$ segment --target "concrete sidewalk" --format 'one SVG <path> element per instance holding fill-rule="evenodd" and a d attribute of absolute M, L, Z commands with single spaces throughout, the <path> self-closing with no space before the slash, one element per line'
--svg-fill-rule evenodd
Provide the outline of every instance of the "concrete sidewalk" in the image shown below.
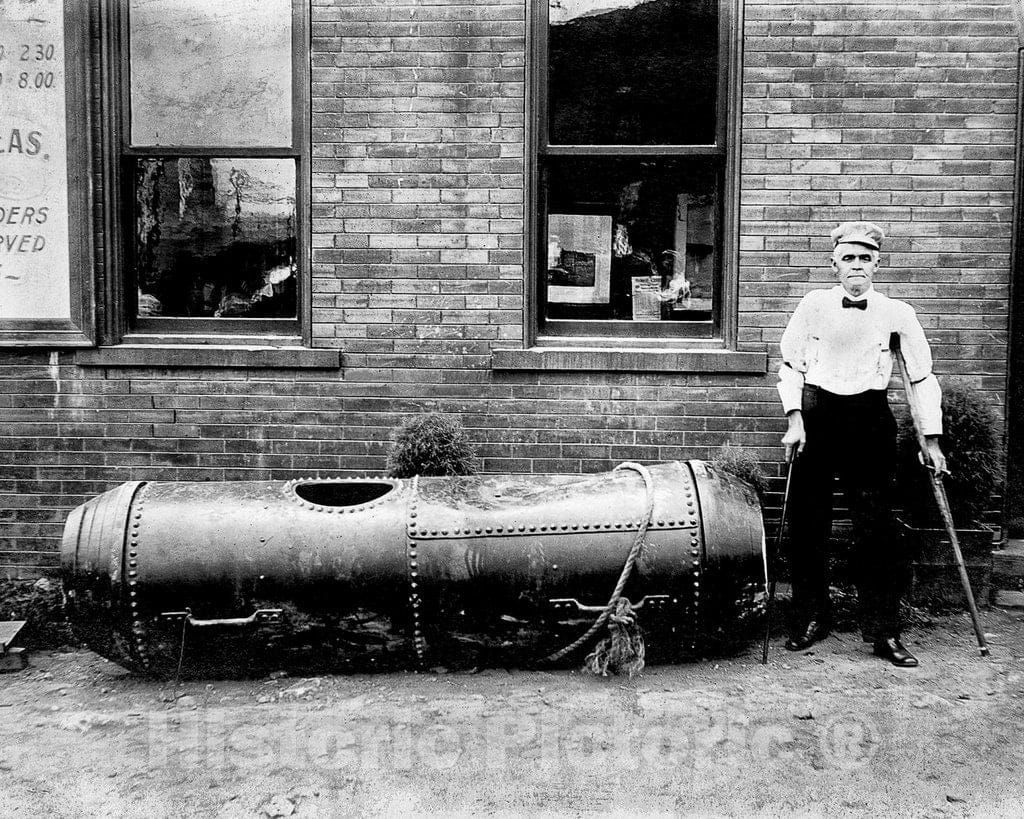
<path fill-rule="evenodd" d="M 944 816 L 973 814 L 1019 816 L 1023 802 L 1024 632 L 1019 613 L 990 610 L 982 613 L 993 655 L 979 657 L 967 617 L 958 615 L 909 633 L 907 643 L 923 661 L 919 669 L 896 669 L 873 657 L 856 634 L 834 635 L 810 652 L 791 654 L 775 643 L 767 667 L 759 663 L 759 645 L 736 657 L 692 665 L 650 667 L 638 679 L 596 678 L 573 671 L 548 672 L 488 670 L 479 673 L 336 676 L 163 684 L 134 676 L 86 651 L 37 655 L 30 670 L 6 677 L 0 696 L 0 790 L 5 815 L 226 816 L 405 815 L 427 813 L 545 815 L 622 814 Z"/>

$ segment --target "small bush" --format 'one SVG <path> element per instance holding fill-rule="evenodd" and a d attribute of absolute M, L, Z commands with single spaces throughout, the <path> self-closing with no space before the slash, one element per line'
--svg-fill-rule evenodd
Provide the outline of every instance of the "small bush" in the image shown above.
<path fill-rule="evenodd" d="M 767 476 L 759 461 L 741 447 L 729 443 L 722 445 L 711 460 L 711 464 L 721 470 L 750 483 L 754 488 L 759 500 L 763 505 L 768 486 Z"/>
<path fill-rule="evenodd" d="M 26 624 L 15 640 L 16 645 L 31 649 L 51 649 L 74 644 L 74 639 L 64 613 L 62 595 L 59 582 L 45 577 L 35 582 L 28 580 L 0 580 L 0 620 L 25 620 Z"/>
<path fill-rule="evenodd" d="M 945 477 L 944 482 L 955 524 L 962 528 L 972 528 L 988 508 L 1002 480 L 1002 465 L 997 416 L 989 404 L 979 397 L 977 392 L 959 381 L 943 385 L 943 433 L 940 443 L 951 473 Z M 899 501 L 908 522 L 920 527 L 941 528 L 942 524 L 931 488 L 929 475 L 918 459 L 918 447 L 909 411 L 900 416 L 898 475 Z"/>
<path fill-rule="evenodd" d="M 387 474 L 396 478 L 408 478 L 416 475 L 437 476 L 468 475 L 478 471 L 479 461 L 460 421 L 456 418 L 436 413 L 428 413 L 407 418 L 395 432 L 393 445 L 387 460 Z"/>

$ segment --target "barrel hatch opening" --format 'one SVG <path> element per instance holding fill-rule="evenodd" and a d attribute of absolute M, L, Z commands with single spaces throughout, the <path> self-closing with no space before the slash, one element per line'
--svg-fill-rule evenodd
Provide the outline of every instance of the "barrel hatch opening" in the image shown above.
<path fill-rule="evenodd" d="M 383 481 L 368 481 L 364 480 L 352 481 L 314 481 L 299 483 L 294 486 L 294 491 L 298 497 L 307 502 L 321 506 L 338 508 L 359 506 L 376 501 L 394 491 L 396 487 L 394 483 Z"/>

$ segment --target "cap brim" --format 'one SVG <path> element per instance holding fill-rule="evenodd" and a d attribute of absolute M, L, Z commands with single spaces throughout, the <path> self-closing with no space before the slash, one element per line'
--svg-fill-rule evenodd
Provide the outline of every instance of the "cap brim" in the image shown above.
<path fill-rule="evenodd" d="M 842 244 L 859 244 L 875 250 L 880 250 L 880 245 L 870 237 L 865 235 L 844 236 L 836 240 L 835 246 Z"/>

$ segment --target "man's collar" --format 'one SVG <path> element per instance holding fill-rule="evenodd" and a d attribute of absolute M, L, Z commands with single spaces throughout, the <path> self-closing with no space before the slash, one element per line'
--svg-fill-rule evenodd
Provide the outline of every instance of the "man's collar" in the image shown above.
<path fill-rule="evenodd" d="M 854 301 L 868 300 L 877 296 L 877 292 L 873 290 L 873 284 L 860 296 L 856 297 L 852 296 L 842 285 L 837 285 L 832 289 L 840 300 L 844 297 Z"/>

